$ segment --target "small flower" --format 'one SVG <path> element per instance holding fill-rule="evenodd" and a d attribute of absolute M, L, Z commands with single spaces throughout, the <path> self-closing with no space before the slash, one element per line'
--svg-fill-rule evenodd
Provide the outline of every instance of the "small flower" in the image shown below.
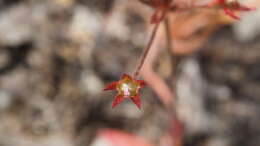
<path fill-rule="evenodd" d="M 142 88 L 146 85 L 144 81 L 142 80 L 136 80 L 134 79 L 130 76 L 126 74 L 123 74 L 123 75 L 119 81 L 113 82 L 107 85 L 105 89 L 104 87 L 104 90 L 117 90 L 118 94 L 116 95 L 114 100 L 112 104 L 112 106 L 113 108 L 119 104 L 126 98 L 130 98 L 136 105 L 140 110 L 141 106 L 141 103 L 140 96 L 139 92 L 141 88 Z"/>
<path fill-rule="evenodd" d="M 214 2 L 210 4 L 210 6 L 214 6 L 219 7 L 224 10 L 225 14 L 226 14 L 231 17 L 235 19 L 240 19 L 240 17 L 235 14 L 235 11 L 248 11 L 255 10 L 255 8 L 250 8 L 246 6 L 240 4 L 238 1 L 234 0 L 233 0 L 229 2 L 226 0 L 215 0 Z"/>

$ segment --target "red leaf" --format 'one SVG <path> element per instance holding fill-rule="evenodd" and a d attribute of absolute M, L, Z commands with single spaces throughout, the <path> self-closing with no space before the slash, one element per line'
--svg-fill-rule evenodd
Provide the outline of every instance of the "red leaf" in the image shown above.
<path fill-rule="evenodd" d="M 244 11 L 249 11 L 256 10 L 256 8 L 251 8 L 241 5 L 240 6 L 237 10 Z"/>
<path fill-rule="evenodd" d="M 230 10 L 231 9 L 224 8 L 224 10 L 225 14 L 226 14 L 235 19 L 239 20 L 241 18 L 239 17 L 236 15 L 235 15 L 234 11 Z"/>
<path fill-rule="evenodd" d="M 226 0 L 216 0 L 214 1 L 207 6 L 211 7 L 215 7 L 215 6 L 219 7 L 219 8 L 224 10 L 225 14 L 235 19 L 239 20 L 241 18 L 234 13 L 237 11 L 248 11 L 255 10 L 255 8 L 250 8 L 241 4 L 237 1 L 235 0 L 231 2 L 229 2 Z"/>

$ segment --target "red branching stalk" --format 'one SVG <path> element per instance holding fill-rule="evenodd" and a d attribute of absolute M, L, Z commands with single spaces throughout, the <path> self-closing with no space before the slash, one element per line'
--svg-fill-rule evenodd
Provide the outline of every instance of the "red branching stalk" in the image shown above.
<path fill-rule="evenodd" d="M 210 8 L 213 6 L 217 6 L 223 9 L 224 9 L 225 13 L 231 17 L 237 19 L 239 19 L 239 17 L 234 14 L 233 11 L 248 11 L 253 10 L 253 9 L 246 7 L 235 1 L 236 2 L 230 3 L 232 4 L 227 3 L 227 0 L 214 0 L 212 5 L 194 5 L 193 7 L 189 8 L 182 8 L 175 5 L 173 6 L 171 6 L 172 2 L 172 0 L 151 0 L 151 5 L 156 8 L 155 12 L 152 16 L 151 21 L 152 24 L 153 22 L 155 25 L 152 32 L 150 39 L 141 57 L 140 62 L 136 69 L 136 70 L 133 75 L 134 78 L 137 78 L 143 65 L 151 47 L 155 38 L 156 34 L 157 31 L 161 21 L 165 18 L 168 11 L 183 11 L 198 8 Z M 139 1 L 146 3 L 146 1 L 142 0 Z"/>
<path fill-rule="evenodd" d="M 156 38 L 155 38 L 161 22 L 164 21 L 165 23 L 167 43 L 168 47 L 171 49 L 173 48 L 171 39 L 172 40 L 170 32 L 171 32 L 168 19 L 166 18 L 169 11 L 174 12 L 179 12 L 193 9 L 204 8 L 218 8 L 224 10 L 225 14 L 235 19 L 239 19 L 239 16 L 235 15 L 235 11 L 249 11 L 254 9 L 245 6 L 236 1 L 232 2 L 228 2 L 227 0 L 213 0 L 213 2 L 205 5 L 194 5 L 186 7 L 179 6 L 176 2 L 174 5 L 173 0 L 139 0 L 142 2 L 149 5 L 154 8 L 155 8 L 155 12 L 153 14 L 151 18 L 151 24 L 154 24 L 154 28 L 152 30 L 151 36 L 146 47 L 143 52 L 139 63 L 132 77 L 126 74 L 124 74 L 120 80 L 116 82 L 113 82 L 107 85 L 107 87 L 103 90 L 117 90 L 118 92 L 112 105 L 113 108 L 120 103 L 126 98 L 131 98 L 133 102 L 137 105 L 138 108 L 141 108 L 141 102 L 139 93 L 139 89 L 145 85 L 145 82 L 141 80 L 137 80 L 141 70 L 143 68 L 145 61 L 149 58 L 148 54 L 151 49 L 154 42 L 156 42 Z M 162 97 L 168 97 L 163 100 L 167 106 L 172 96 L 170 91 L 166 94 L 161 94 L 162 92 L 161 86 L 159 90 L 157 90 L 158 94 Z M 165 89 L 168 90 L 167 86 L 157 77 L 157 84 L 161 81 L 161 85 L 165 85 Z M 150 75 L 153 75 L 153 71 L 150 71 Z M 157 88 L 154 88 L 156 92 Z M 147 71 L 146 76 L 147 78 Z M 153 76 L 156 77 L 156 75 Z"/>

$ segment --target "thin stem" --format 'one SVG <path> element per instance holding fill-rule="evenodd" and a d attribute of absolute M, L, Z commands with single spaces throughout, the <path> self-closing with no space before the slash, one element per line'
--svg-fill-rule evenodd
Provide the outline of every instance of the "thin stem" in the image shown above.
<path fill-rule="evenodd" d="M 153 28 L 151 36 L 149 41 L 148 42 L 147 46 L 142 54 L 138 67 L 137 67 L 135 72 L 134 73 L 134 78 L 137 78 L 140 73 L 140 71 L 142 67 L 144 64 L 146 58 L 149 52 L 149 50 L 150 50 L 156 35 L 158 29 L 160 24 L 160 20 L 159 22 L 156 22 L 154 28 Z M 162 11 L 162 14 L 160 19 L 163 20 L 166 16 L 168 9 L 166 9 Z"/>
<path fill-rule="evenodd" d="M 144 64 L 146 58 L 152 45 L 156 35 L 158 28 L 160 24 L 160 22 L 159 22 L 157 23 L 156 23 L 152 31 L 152 33 L 149 41 L 148 42 L 147 46 L 143 52 L 139 63 L 137 67 L 135 72 L 134 73 L 134 78 L 137 78 L 139 74 L 141 69 Z"/>

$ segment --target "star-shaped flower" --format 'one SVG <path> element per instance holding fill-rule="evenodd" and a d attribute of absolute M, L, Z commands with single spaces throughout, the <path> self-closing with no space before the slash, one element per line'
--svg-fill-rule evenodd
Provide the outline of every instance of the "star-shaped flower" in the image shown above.
<path fill-rule="evenodd" d="M 250 8 L 241 4 L 236 0 L 233 0 L 229 2 L 228 0 L 214 0 L 216 1 L 212 1 L 214 2 L 208 5 L 211 6 L 213 6 L 218 7 L 224 10 L 225 14 L 226 14 L 231 17 L 235 19 L 240 19 L 240 17 L 235 14 L 235 11 L 248 11 L 255 10 L 255 8 Z"/>
<path fill-rule="evenodd" d="M 130 76 L 126 74 L 123 74 L 123 75 L 119 81 L 113 82 L 107 85 L 105 89 L 104 87 L 104 90 L 117 90 L 118 94 L 116 95 L 114 100 L 112 104 L 112 106 L 113 108 L 119 104 L 126 98 L 130 98 L 136 105 L 140 110 L 141 106 L 141 103 L 140 96 L 139 92 L 141 88 L 142 88 L 146 85 L 144 81 L 142 80 L 136 80 L 134 79 Z"/>

